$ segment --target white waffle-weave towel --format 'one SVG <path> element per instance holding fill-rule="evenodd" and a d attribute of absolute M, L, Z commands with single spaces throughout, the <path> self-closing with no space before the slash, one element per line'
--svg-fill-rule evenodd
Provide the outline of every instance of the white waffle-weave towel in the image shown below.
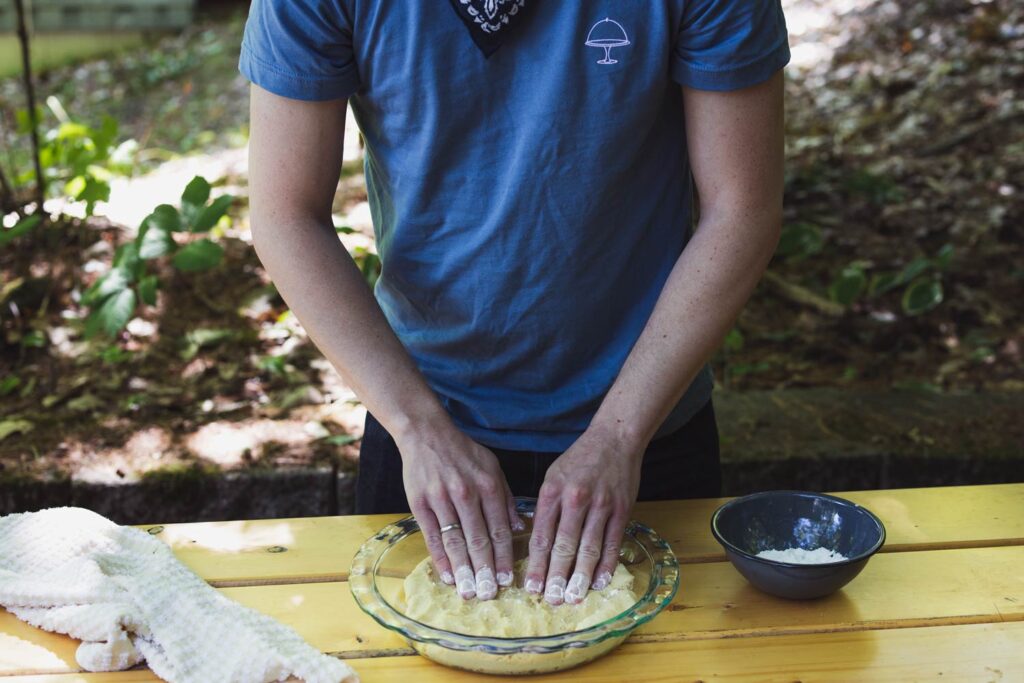
<path fill-rule="evenodd" d="M 64 507 L 0 517 L 0 604 L 25 622 L 50 631 L 67 634 L 82 641 L 76 653 L 78 664 L 87 671 L 121 671 L 144 660 L 157 676 L 171 683 L 270 683 L 294 676 L 308 683 L 357 683 L 358 677 L 348 665 L 311 647 L 294 630 L 267 616 L 229 600 L 180 563 L 166 544 L 141 530 L 121 526 L 89 510 Z"/>

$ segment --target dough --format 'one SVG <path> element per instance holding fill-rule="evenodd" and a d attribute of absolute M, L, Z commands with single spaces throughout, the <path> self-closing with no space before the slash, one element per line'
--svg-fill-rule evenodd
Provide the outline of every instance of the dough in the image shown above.
<path fill-rule="evenodd" d="M 499 588 L 498 596 L 493 600 L 461 599 L 454 586 L 443 584 L 436 575 L 431 561 L 428 556 L 404 580 L 405 615 L 430 626 L 462 634 L 495 637 L 525 637 L 546 636 L 581 630 L 595 625 L 618 615 L 632 607 L 639 600 L 633 590 L 633 576 L 622 564 L 618 565 L 609 585 L 601 591 L 589 590 L 582 603 L 553 606 L 544 601 L 543 596 L 529 593 L 522 587 L 527 560 L 518 561 L 514 570 L 515 576 L 512 587 Z"/>

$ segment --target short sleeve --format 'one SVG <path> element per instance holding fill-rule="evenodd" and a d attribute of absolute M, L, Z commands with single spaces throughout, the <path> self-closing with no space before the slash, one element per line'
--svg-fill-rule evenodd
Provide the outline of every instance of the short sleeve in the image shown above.
<path fill-rule="evenodd" d="M 352 27 L 340 0 L 253 0 L 245 29 L 239 65 L 240 72 L 253 83 L 277 95 L 300 100 L 326 100 L 350 97 L 359 89 L 360 83 L 352 42 Z"/>
<path fill-rule="evenodd" d="M 682 85 L 698 89 L 721 91 L 740 89 L 763 82 L 789 62 L 790 56 L 786 26 L 780 0 L 685 0 L 672 60 L 671 71 L 673 79 Z"/>

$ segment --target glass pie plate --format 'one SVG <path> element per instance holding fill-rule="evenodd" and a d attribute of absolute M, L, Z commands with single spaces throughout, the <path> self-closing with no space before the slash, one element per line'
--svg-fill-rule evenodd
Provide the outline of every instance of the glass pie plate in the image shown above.
<path fill-rule="evenodd" d="M 679 564 L 669 545 L 647 526 L 635 521 L 627 525 L 619 559 L 634 576 L 633 590 L 640 597 L 633 606 L 612 618 L 582 630 L 541 637 L 491 637 L 461 634 L 434 627 L 408 617 L 403 612 L 403 583 L 405 578 L 428 554 L 422 535 L 414 518 L 410 516 L 384 528 L 364 543 L 355 556 L 350 569 L 349 583 L 357 605 L 381 625 L 403 636 L 414 650 L 433 661 L 456 668 L 487 674 L 533 674 L 563 670 L 591 661 L 613 650 L 636 628 L 654 618 L 675 596 L 679 583 Z M 512 540 L 516 560 L 527 557 L 527 547 L 536 500 L 516 498 L 517 509 L 528 525 L 526 531 L 516 534 Z"/>

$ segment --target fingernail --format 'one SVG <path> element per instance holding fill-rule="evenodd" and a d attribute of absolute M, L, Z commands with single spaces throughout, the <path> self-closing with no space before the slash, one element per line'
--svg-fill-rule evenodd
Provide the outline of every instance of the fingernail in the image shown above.
<path fill-rule="evenodd" d="M 608 586 L 611 580 L 611 574 L 606 571 L 600 574 L 595 580 L 592 585 L 593 590 L 601 590 Z"/>
<path fill-rule="evenodd" d="M 455 576 L 457 591 L 463 599 L 468 599 L 474 597 L 476 590 L 474 578 L 472 570 L 469 566 L 463 566 L 456 569 Z"/>
<path fill-rule="evenodd" d="M 525 583 L 525 587 L 528 593 L 538 594 L 542 592 L 543 588 L 543 582 L 535 579 L 528 579 Z"/>
<path fill-rule="evenodd" d="M 449 585 L 454 585 L 454 578 L 449 570 L 444 570 L 441 575 L 441 580 L 444 584 Z"/>
<path fill-rule="evenodd" d="M 497 580 L 499 585 L 503 587 L 507 587 L 512 585 L 513 577 L 512 572 L 504 571 L 499 571 L 497 574 Z"/>
<path fill-rule="evenodd" d="M 559 577 L 555 577 L 547 581 L 547 587 L 545 593 L 545 598 L 548 603 L 554 605 L 558 605 L 562 603 L 564 598 L 564 591 L 566 582 L 564 578 Z"/>
<path fill-rule="evenodd" d="M 525 530 L 526 526 L 522 519 L 515 515 L 512 519 L 511 526 L 512 530 L 516 532 L 521 532 Z"/>
<path fill-rule="evenodd" d="M 586 592 L 587 577 L 580 572 L 575 572 L 571 578 L 565 593 L 565 601 L 571 604 L 579 603 L 583 598 Z"/>
<path fill-rule="evenodd" d="M 494 598 L 497 593 L 497 587 L 493 570 L 488 567 L 483 567 L 477 572 L 476 579 L 476 589 L 477 597 L 482 600 L 488 600 Z"/>

